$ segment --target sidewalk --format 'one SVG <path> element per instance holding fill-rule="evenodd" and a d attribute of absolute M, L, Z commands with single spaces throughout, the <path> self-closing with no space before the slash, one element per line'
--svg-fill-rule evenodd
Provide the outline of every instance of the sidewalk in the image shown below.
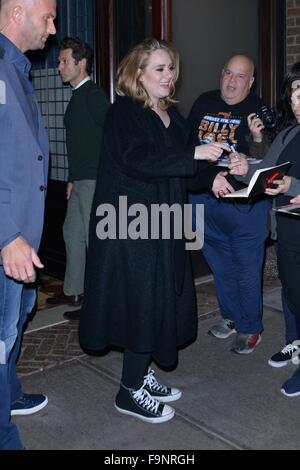
<path fill-rule="evenodd" d="M 25 392 L 47 393 L 49 400 L 48 406 L 39 413 L 25 417 L 14 417 L 27 449 L 57 450 L 61 449 L 94 450 L 158 450 L 285 449 L 300 449 L 300 414 L 297 410 L 300 406 L 300 398 L 287 398 L 280 393 L 281 384 L 296 370 L 292 364 L 280 369 L 271 368 L 267 363 L 268 357 L 284 346 L 283 318 L 280 302 L 280 289 L 277 283 L 265 286 L 264 305 L 264 320 L 265 330 L 261 344 L 250 355 L 238 355 L 229 351 L 232 339 L 218 340 L 206 334 L 218 314 L 213 292 L 213 282 L 208 282 L 197 287 L 200 310 L 198 339 L 194 344 L 180 352 L 178 368 L 171 373 L 156 369 L 158 380 L 183 390 L 183 397 L 172 405 L 176 408 L 175 419 L 160 425 L 151 425 L 118 413 L 113 406 L 118 387 L 121 370 L 122 354 L 114 351 L 100 357 L 89 357 L 82 353 L 77 342 L 77 324 L 63 321 L 62 313 L 67 308 L 63 307 L 38 312 L 40 318 L 32 320 L 31 331 L 26 333 L 19 369 L 24 375 L 22 380 Z"/>

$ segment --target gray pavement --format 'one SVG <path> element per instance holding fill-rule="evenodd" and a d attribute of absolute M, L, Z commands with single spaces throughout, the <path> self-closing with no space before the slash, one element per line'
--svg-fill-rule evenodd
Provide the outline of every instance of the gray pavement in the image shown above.
<path fill-rule="evenodd" d="M 27 449 L 44 450 L 188 450 L 287 449 L 300 449 L 300 398 L 287 398 L 280 393 L 281 384 L 292 374 L 296 366 L 291 364 L 281 369 L 270 368 L 267 363 L 268 357 L 283 347 L 283 319 L 279 298 L 280 288 L 275 288 L 265 295 L 264 321 L 265 329 L 262 342 L 251 355 L 238 355 L 229 351 L 232 338 L 219 340 L 207 335 L 207 330 L 216 319 L 199 320 L 199 334 L 196 342 L 180 352 L 178 367 L 172 372 L 161 371 L 155 366 L 157 377 L 161 382 L 181 388 L 183 392 L 182 398 L 172 404 L 176 410 L 174 420 L 158 425 L 146 424 L 138 420 L 118 413 L 113 405 L 118 388 L 122 358 L 121 354 L 113 351 L 101 357 L 89 357 L 85 355 L 53 368 L 22 378 L 25 392 L 47 393 L 49 400 L 48 406 L 36 415 L 13 418 L 18 426 Z M 53 317 L 58 322 L 62 320 L 57 311 Z M 47 310 L 42 314 L 46 318 Z"/>

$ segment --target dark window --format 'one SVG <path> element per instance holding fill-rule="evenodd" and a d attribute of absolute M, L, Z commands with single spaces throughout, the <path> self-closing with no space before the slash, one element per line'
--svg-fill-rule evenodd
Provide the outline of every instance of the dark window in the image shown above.
<path fill-rule="evenodd" d="M 60 41 L 65 36 L 77 36 L 89 43 L 94 49 L 93 8 L 93 0 L 58 0 L 57 5 L 57 21 L 56 19 L 57 32 L 56 36 L 49 39 L 46 50 L 38 53 L 29 54 L 33 64 L 32 73 L 33 82 L 48 132 L 50 142 L 51 164 L 50 178 L 54 180 L 67 181 L 68 169 L 67 156 L 65 144 L 65 133 L 63 117 L 71 95 L 71 91 L 69 86 L 63 84 L 60 77 L 57 72 L 57 60 Z"/>

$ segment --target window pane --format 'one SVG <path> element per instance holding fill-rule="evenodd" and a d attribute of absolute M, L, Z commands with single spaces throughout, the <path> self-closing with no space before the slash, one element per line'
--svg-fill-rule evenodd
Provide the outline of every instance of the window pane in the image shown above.
<path fill-rule="evenodd" d="M 77 36 L 89 43 L 92 48 L 94 48 L 93 11 L 93 0 L 57 0 L 57 18 L 56 23 L 57 29 L 57 33 L 55 37 L 49 38 L 46 50 L 38 53 L 30 54 L 30 58 L 33 63 L 32 75 L 33 83 L 37 93 L 37 98 L 41 105 L 42 112 L 48 132 L 50 143 L 51 171 L 50 178 L 56 180 L 66 181 L 68 173 L 67 155 L 65 143 L 65 132 L 64 128 L 63 117 L 71 95 L 70 87 L 63 84 L 57 71 L 57 60 L 60 41 L 65 36 Z"/>

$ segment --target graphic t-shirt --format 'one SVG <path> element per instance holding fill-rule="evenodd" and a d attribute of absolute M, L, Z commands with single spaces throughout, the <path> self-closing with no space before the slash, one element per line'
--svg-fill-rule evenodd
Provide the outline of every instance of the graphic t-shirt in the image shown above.
<path fill-rule="evenodd" d="M 216 142 L 226 142 L 233 146 L 235 150 L 249 155 L 249 147 L 247 139 L 250 133 L 247 121 L 247 118 L 250 113 L 258 113 L 263 104 L 262 100 L 252 92 L 241 102 L 235 105 L 228 105 L 221 97 L 220 90 L 215 90 L 200 95 L 194 104 L 190 113 L 189 118 L 192 133 L 191 138 L 194 144 Z"/>

